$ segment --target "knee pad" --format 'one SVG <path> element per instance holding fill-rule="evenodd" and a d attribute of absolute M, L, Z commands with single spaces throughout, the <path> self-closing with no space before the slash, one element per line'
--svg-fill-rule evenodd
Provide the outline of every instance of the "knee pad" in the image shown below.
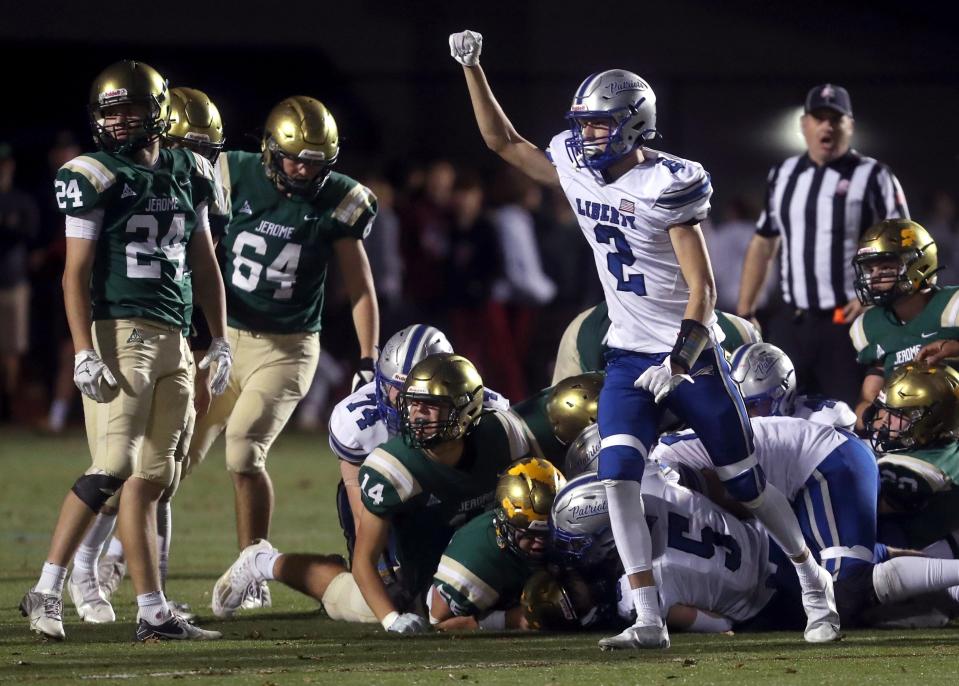
<path fill-rule="evenodd" d="M 342 479 L 337 485 L 336 500 L 336 506 L 339 523 L 346 541 L 349 559 L 351 564 L 356 537 L 355 530 L 355 522 L 349 501 L 346 487 Z"/>
<path fill-rule="evenodd" d="M 378 624 L 380 622 L 369 608 L 358 587 L 353 576 L 348 572 L 342 572 L 331 581 L 323 595 L 321 601 L 328 616 L 333 620 L 353 622 Z"/>
<path fill-rule="evenodd" d="M 760 465 L 754 465 L 745 471 L 731 478 L 722 481 L 723 485 L 733 498 L 743 503 L 751 503 L 758 500 L 765 489 L 766 483 L 765 475 Z"/>
<path fill-rule="evenodd" d="M 599 459 L 598 478 L 604 481 L 642 481 L 646 463 L 644 454 L 634 447 L 625 445 L 612 445 L 600 448 Z"/>
<path fill-rule="evenodd" d="M 227 434 L 226 459 L 227 470 L 232 473 L 245 474 L 256 474 L 265 471 L 266 451 L 259 443 L 238 436 L 232 437 Z"/>
<path fill-rule="evenodd" d="M 174 463 L 174 474 L 170 485 L 160 497 L 160 502 L 170 502 L 177 491 L 182 478 L 182 463 L 178 461 Z"/>
<path fill-rule="evenodd" d="M 71 489 L 76 496 L 96 514 L 100 512 L 101 508 L 118 492 L 125 480 L 117 477 L 105 474 L 85 474 L 78 478 Z"/>

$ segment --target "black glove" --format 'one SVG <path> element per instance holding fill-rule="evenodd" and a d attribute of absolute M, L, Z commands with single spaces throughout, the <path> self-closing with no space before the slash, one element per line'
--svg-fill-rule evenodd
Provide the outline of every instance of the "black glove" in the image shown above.
<path fill-rule="evenodd" d="M 361 387 L 373 381 L 375 365 L 372 357 L 364 357 L 360 359 L 357 370 L 352 379 L 352 391 L 355 392 Z"/>

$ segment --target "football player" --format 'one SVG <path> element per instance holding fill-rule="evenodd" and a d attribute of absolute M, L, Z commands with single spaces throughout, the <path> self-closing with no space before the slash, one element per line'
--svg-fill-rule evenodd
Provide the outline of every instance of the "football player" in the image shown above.
<path fill-rule="evenodd" d="M 378 446 L 400 433 L 400 417 L 399 398 L 407 375 L 412 367 L 430 354 L 454 352 L 443 331 L 425 324 L 413 324 L 392 335 L 380 352 L 375 367 L 374 380 L 362 386 L 337 404 L 332 411 L 329 424 L 329 444 L 333 453 L 338 457 L 342 479 L 337 491 L 337 509 L 351 558 L 355 540 L 356 520 L 353 514 L 362 511 L 358 478 L 360 466 L 369 454 Z M 509 401 L 490 389 L 484 389 L 484 409 L 509 410 Z"/>
<path fill-rule="evenodd" d="M 569 444 L 586 427 L 596 422 L 598 411 L 598 398 L 603 385 L 603 375 L 598 372 L 590 372 L 563 379 L 554 385 L 541 391 L 532 397 L 512 406 L 511 411 L 522 423 L 532 444 L 532 452 L 556 463 L 561 463 Z"/>
<path fill-rule="evenodd" d="M 273 486 L 265 465 L 269 449 L 309 387 L 317 365 L 326 272 L 329 261 L 335 257 L 352 303 L 353 318 L 363 363 L 354 383 L 372 380 L 375 345 L 378 337 L 378 312 L 371 273 L 363 244 L 376 213 L 376 201 L 369 190 L 349 177 L 332 170 L 340 151 L 338 127 L 330 111 L 320 102 L 307 96 L 294 96 L 277 103 L 266 119 L 260 154 L 232 151 L 221 154 L 220 167 L 223 185 L 229 192 L 232 215 L 219 252 L 227 291 L 228 337 L 236 351 L 235 374 L 224 395 L 213 400 L 207 413 L 199 417 L 189 451 L 187 472 L 203 460 L 218 435 L 225 431 L 226 463 L 234 484 L 238 543 L 241 549 L 268 537 L 274 505 Z M 268 588 L 263 584 L 250 590 L 249 607 L 269 605 Z"/>
<path fill-rule="evenodd" d="M 500 478 L 496 487 L 494 509 L 473 519 L 454 534 L 439 562 L 428 597 L 430 623 L 440 630 L 527 629 L 519 601 L 524 584 L 533 571 L 544 562 L 548 537 L 548 516 L 557 493 L 565 484 L 564 476 L 548 461 L 540 458 L 530 458 L 514 462 Z"/>
<path fill-rule="evenodd" d="M 483 409 L 483 382 L 472 364 L 463 357 L 447 353 L 430 354 L 409 371 L 400 403 L 402 436 L 391 439 L 369 454 L 360 470 L 362 506 L 351 574 L 340 560 L 300 558 L 298 569 L 283 566 L 283 556 L 264 540 L 247 548 L 213 587 L 213 609 L 216 616 L 229 616 L 241 605 L 246 587 L 276 578 L 320 600 L 332 619 L 380 623 L 388 632 L 409 633 L 427 630 L 423 598 L 452 532 L 483 512 L 493 500 L 498 475 L 513 461 L 527 455 L 529 449 L 521 428 L 508 413 Z M 395 534 L 397 560 L 402 572 L 391 597 L 377 568 L 391 533 Z"/>
<path fill-rule="evenodd" d="M 566 377 L 589 371 L 602 371 L 606 364 L 604 356 L 607 348 L 604 341 L 611 324 L 608 305 L 604 302 L 581 313 L 569 323 L 562 336 L 556 358 L 553 376 L 553 384 Z M 721 346 L 727 355 L 731 355 L 735 349 L 745 344 L 763 342 L 759 332 L 750 321 L 716 309 L 716 322 L 724 335 Z"/>
<path fill-rule="evenodd" d="M 64 279 L 65 306 L 76 352 L 74 379 L 84 396 L 84 413 L 93 463 L 65 498 L 40 580 L 19 604 L 34 631 L 52 638 L 64 638 L 60 600 L 67 566 L 89 525 L 109 498 L 123 486 L 119 521 L 139 605 L 136 639 L 216 639 L 221 634 L 194 627 L 170 611 L 159 581 L 156 546 L 156 503 L 173 479 L 176 448 L 186 429 L 193 392 L 193 361 L 184 339 L 194 293 L 205 312 L 214 339 L 200 367 L 216 366 L 211 385 L 215 393 L 222 392 L 228 382 L 232 358 L 225 333 L 223 285 L 209 234 L 209 212 L 222 211 L 223 201 L 210 162 L 190 151 L 161 149 L 161 138 L 169 126 L 170 96 L 166 82 L 154 69 L 141 62 L 121 61 L 105 69 L 92 84 L 88 110 L 99 152 L 75 158 L 59 170 L 55 183 L 57 203 L 66 216 L 67 253 Z M 96 575 L 87 573 L 91 591 L 96 589 Z M 96 557 L 82 561 L 92 570 Z"/>
<path fill-rule="evenodd" d="M 795 369 L 792 362 L 783 350 L 769 343 L 750 343 L 737 348 L 730 359 L 731 376 L 738 386 L 749 416 L 785 416 L 807 419 L 816 423 L 839 427 L 852 431 L 856 422 L 856 415 L 845 402 L 816 395 L 796 396 L 796 386 Z"/>
<path fill-rule="evenodd" d="M 921 349 L 935 342 L 959 338 L 959 286 L 936 287 L 936 274 L 939 270 L 937 246 L 930 234 L 918 223 L 904 219 L 888 219 L 869 228 L 860 239 L 858 252 L 854 259 L 856 294 L 863 305 L 872 305 L 853 322 L 850 333 L 860 363 L 868 366 L 856 412 L 858 419 L 857 430 L 864 431 L 863 414 L 871 405 L 893 367 L 912 361 Z"/>
<path fill-rule="evenodd" d="M 589 76 L 578 88 L 567 116 L 570 129 L 554 137 L 544 153 L 519 135 L 497 103 L 479 64 L 483 36 L 468 30 L 450 36 L 451 55 L 462 65 L 477 122 L 487 146 L 533 179 L 564 192 L 592 249 L 612 323 L 607 335 L 606 378 L 600 399 L 598 421 L 603 439 L 599 472 L 609 492 L 610 517 L 637 611 L 637 623 L 619 635 L 599 641 L 602 648 L 669 647 L 668 632 L 662 622 L 650 555 L 650 540 L 640 495 L 644 462 L 656 439 L 659 420 L 665 408 L 699 431 L 726 487 L 760 518 L 798 566 L 810 620 L 804 637 L 815 643 L 839 638 L 838 615 L 830 601 L 832 579 L 811 557 L 790 504 L 774 486 L 768 487 L 755 458 L 750 424 L 718 343 L 723 338 L 714 313 L 715 285 L 699 222 L 708 215 L 712 185 L 702 165 L 646 147 L 657 136 L 655 95 L 645 80 L 630 72 L 612 69 Z"/>

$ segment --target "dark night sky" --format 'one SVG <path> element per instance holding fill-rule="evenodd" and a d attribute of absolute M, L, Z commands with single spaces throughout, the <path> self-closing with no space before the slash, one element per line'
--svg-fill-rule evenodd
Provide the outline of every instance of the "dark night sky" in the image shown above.
<path fill-rule="evenodd" d="M 42 172 L 42 153 L 57 128 L 72 128 L 87 141 L 84 106 L 89 81 L 108 63 L 129 56 L 151 63 L 175 85 L 192 85 L 208 92 L 223 112 L 230 147 L 246 147 L 271 104 L 289 94 L 304 93 L 323 99 L 336 115 L 346 142 L 341 165 L 347 173 L 392 160 L 444 156 L 481 168 L 495 163 L 476 131 L 459 67 L 448 57 L 447 34 L 466 27 L 480 30 L 485 36 L 483 62 L 497 95 L 520 132 L 542 145 L 561 128 L 571 94 L 585 75 L 604 68 L 623 67 L 645 76 L 657 91 L 663 149 L 701 161 L 712 171 L 719 205 L 734 193 L 761 194 L 767 166 L 789 152 L 779 131 L 812 85 L 831 80 L 849 87 L 857 117 L 858 148 L 891 164 L 914 204 L 937 187 L 954 191 L 959 181 L 959 47 L 954 37 L 955 17 L 944 14 L 947 3 L 794 3 L 729 1 L 645 3 L 485 2 L 473 6 L 454 2 L 257 2 L 170 4 L 107 5 L 101 14 L 91 14 L 88 3 L 0 2 L 0 54 L 5 105 L 0 116 L 0 136 L 15 143 L 26 177 Z"/>

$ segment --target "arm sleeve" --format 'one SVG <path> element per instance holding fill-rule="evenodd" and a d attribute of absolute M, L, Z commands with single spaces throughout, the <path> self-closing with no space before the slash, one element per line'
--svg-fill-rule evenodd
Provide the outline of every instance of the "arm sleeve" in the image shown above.
<path fill-rule="evenodd" d="M 67 215 L 65 219 L 66 230 L 65 235 L 69 238 L 77 238 L 89 240 L 97 240 L 101 231 L 104 213 L 102 209 L 95 209 L 81 216 L 73 215 Z"/>

